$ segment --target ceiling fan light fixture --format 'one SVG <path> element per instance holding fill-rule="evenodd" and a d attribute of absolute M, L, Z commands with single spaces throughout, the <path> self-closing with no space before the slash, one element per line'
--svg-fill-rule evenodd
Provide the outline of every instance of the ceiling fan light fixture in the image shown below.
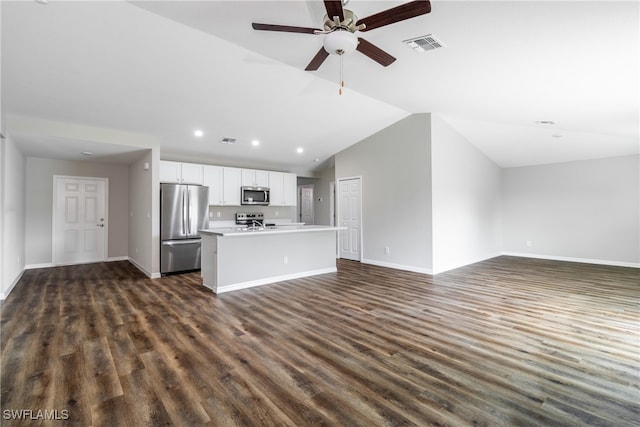
<path fill-rule="evenodd" d="M 348 54 L 356 50 L 358 43 L 358 39 L 355 34 L 345 30 L 336 30 L 326 35 L 323 41 L 324 48 L 329 54 L 336 55 L 341 55 Z"/>

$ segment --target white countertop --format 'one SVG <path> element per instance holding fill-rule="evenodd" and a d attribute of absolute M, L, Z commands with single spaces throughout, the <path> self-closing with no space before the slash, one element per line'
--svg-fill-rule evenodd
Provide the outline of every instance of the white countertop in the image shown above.
<path fill-rule="evenodd" d="M 296 226 L 286 225 L 281 226 L 276 226 L 275 228 L 253 229 L 250 228 L 246 230 L 239 229 L 241 226 L 226 228 L 204 229 L 200 230 L 200 233 L 204 235 L 220 236 L 225 237 L 242 237 L 260 235 L 266 235 L 292 233 L 308 232 L 331 231 L 343 230 L 347 227 L 340 227 L 320 225 L 300 225 Z"/>

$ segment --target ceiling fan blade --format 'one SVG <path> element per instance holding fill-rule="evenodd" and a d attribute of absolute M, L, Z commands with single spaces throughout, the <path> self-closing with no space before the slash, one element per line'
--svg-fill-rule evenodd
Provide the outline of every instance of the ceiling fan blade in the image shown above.
<path fill-rule="evenodd" d="M 343 10 L 342 1 L 338 0 L 325 0 L 324 2 L 328 17 L 332 20 L 334 16 L 338 16 L 341 23 L 344 19 L 344 14 Z"/>
<path fill-rule="evenodd" d="M 318 69 L 329 55 L 329 53 L 322 47 L 307 66 L 304 71 L 314 71 Z"/>
<path fill-rule="evenodd" d="M 252 27 L 256 30 L 275 31 L 285 32 L 302 33 L 314 34 L 315 31 L 320 31 L 322 30 L 312 28 L 304 27 L 290 26 L 270 24 L 252 23 Z"/>
<path fill-rule="evenodd" d="M 358 38 L 359 43 L 356 49 L 373 60 L 386 67 L 394 62 L 397 59 L 383 50 L 374 45 L 362 38 Z"/>
<path fill-rule="evenodd" d="M 360 31 L 367 31 L 421 15 L 429 13 L 431 10 L 431 6 L 429 0 L 417 0 L 389 9 L 359 20 L 356 25 L 365 24 L 365 28 Z"/>

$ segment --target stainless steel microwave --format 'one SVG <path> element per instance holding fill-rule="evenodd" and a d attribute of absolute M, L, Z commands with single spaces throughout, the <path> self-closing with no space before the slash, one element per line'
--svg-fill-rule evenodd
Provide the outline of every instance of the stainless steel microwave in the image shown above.
<path fill-rule="evenodd" d="M 260 187 L 243 186 L 241 189 L 241 205 L 269 205 L 270 201 L 270 189 L 267 187 Z"/>

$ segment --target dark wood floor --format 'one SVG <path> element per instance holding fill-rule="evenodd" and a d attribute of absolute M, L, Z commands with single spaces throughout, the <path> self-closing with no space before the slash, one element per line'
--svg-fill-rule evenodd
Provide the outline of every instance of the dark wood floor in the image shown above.
<path fill-rule="evenodd" d="M 433 277 L 344 261 L 339 262 L 338 272 L 215 296 L 203 286 L 198 273 L 149 280 L 126 262 L 28 270 L 3 305 L 1 317 L 1 383 L 2 425 L 141 426 L 145 425 L 210 426 L 404 425 L 571 426 L 637 426 L 640 422 L 639 352 L 640 348 L 640 273 L 634 269 L 505 257 L 500 257 Z M 37 418 L 41 409 L 68 420 L 9 420 L 11 411 L 30 410 L 29 417 Z"/>

